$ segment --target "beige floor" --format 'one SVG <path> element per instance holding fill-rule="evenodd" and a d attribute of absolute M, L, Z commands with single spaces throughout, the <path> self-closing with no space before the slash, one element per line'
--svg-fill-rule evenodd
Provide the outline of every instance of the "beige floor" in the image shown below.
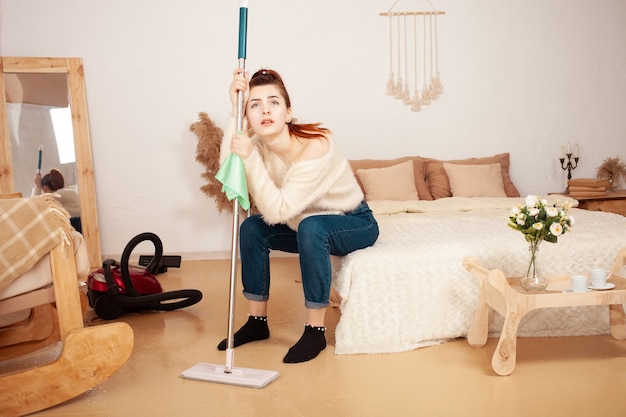
<path fill-rule="evenodd" d="M 315 360 L 302 364 L 283 364 L 282 359 L 287 350 L 299 337 L 303 329 L 304 311 L 296 258 L 277 258 L 272 261 L 273 283 L 269 316 L 272 336 L 269 340 L 246 345 L 235 350 L 235 366 L 279 371 L 280 377 L 265 388 L 257 389 L 183 379 L 180 375 L 183 370 L 200 362 L 224 365 L 226 356 L 215 347 L 227 332 L 229 261 L 206 261 L 184 262 L 180 269 L 173 269 L 158 277 L 166 289 L 195 288 L 204 292 L 204 299 L 198 304 L 183 310 L 165 313 L 150 312 L 123 316 L 135 331 L 135 347 L 131 358 L 121 370 L 106 382 L 72 401 L 36 414 L 40 416 L 112 416 L 116 417 L 167 416 L 448 416 L 626 416 L 626 343 L 613 340 L 610 336 L 520 339 L 518 343 L 518 361 L 514 373 L 507 377 L 497 376 L 489 367 L 496 340 L 491 339 L 483 349 L 471 348 L 464 339 L 403 353 L 367 355 L 334 355 L 334 328 L 339 318 L 339 310 L 333 309 L 328 313 L 327 332 L 328 348 Z M 246 302 L 238 295 L 237 302 L 236 328 L 246 319 Z M 100 319 L 88 313 L 88 324 L 97 325 Z"/>

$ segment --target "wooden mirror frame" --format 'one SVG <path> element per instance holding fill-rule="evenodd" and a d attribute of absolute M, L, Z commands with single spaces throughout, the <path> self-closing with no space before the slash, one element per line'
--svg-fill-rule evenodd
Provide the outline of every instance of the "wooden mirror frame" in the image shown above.
<path fill-rule="evenodd" d="M 67 74 L 69 99 L 72 115 L 72 122 L 76 160 L 77 181 L 80 192 L 81 218 L 82 233 L 86 242 L 89 255 L 90 264 L 92 268 L 100 267 L 102 262 L 95 189 L 93 166 L 87 109 L 82 58 L 54 58 L 10 57 L 2 56 L 0 60 L 0 95 L 2 102 L 0 109 L 0 181 L 0 193 L 14 193 L 14 184 L 11 153 L 11 145 L 6 102 L 6 95 L 4 73 L 40 73 Z"/>

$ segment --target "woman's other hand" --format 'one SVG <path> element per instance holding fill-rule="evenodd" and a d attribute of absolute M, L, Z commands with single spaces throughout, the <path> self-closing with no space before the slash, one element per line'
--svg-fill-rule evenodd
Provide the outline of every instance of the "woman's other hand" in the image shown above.
<path fill-rule="evenodd" d="M 233 71 L 233 79 L 230 86 L 229 91 L 230 98 L 232 105 L 232 116 L 235 117 L 237 116 L 238 104 L 238 92 L 240 91 L 244 92 L 244 104 L 243 108 L 245 109 L 245 94 L 248 89 L 248 80 L 249 74 L 247 71 L 243 71 L 239 68 Z"/>

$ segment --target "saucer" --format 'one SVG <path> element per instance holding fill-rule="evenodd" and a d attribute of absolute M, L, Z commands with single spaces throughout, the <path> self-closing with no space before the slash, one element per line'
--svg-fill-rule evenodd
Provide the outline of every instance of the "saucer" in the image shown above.
<path fill-rule="evenodd" d="M 593 285 L 589 285 L 588 288 L 589 289 L 594 290 L 598 290 L 600 291 L 605 290 L 609 290 L 615 288 L 615 284 L 607 282 L 603 287 L 594 287 Z"/>
<path fill-rule="evenodd" d="M 570 288 L 571 289 L 566 289 L 561 292 L 565 293 L 574 293 L 572 289 Z M 589 288 L 584 291 L 585 292 L 590 292 L 593 290 L 589 289 L 592 287 L 587 287 Z M 582 292 L 575 292 L 578 293 L 584 293 Z"/>

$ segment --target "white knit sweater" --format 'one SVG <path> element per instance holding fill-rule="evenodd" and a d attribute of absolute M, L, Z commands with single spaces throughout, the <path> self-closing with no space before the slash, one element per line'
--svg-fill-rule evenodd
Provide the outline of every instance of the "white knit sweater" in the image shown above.
<path fill-rule="evenodd" d="M 364 197 L 348 162 L 341 154 L 330 139 L 330 147 L 327 153 L 319 159 L 295 162 L 289 167 L 276 155 L 265 146 L 258 136 L 251 137 L 257 148 L 244 161 L 249 191 L 265 222 L 269 224 L 277 224 L 284 223 L 296 231 L 301 220 L 309 216 L 320 214 L 341 214 L 351 211 L 357 207 Z M 230 143 L 235 130 L 236 120 L 231 117 L 222 140 L 220 161 L 224 160 L 230 151 Z"/>

